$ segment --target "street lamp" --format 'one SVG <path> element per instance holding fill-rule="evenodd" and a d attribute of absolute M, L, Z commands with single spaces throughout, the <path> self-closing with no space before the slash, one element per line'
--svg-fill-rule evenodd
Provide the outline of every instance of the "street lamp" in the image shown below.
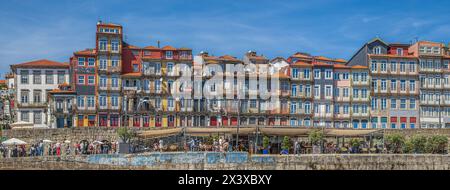
<path fill-rule="evenodd" d="M 238 110 L 238 121 L 237 126 L 236 139 L 236 143 L 235 147 L 236 145 L 236 150 L 238 150 L 239 135 L 240 123 L 240 111 L 239 107 L 241 103 L 241 100 L 238 96 L 238 106 L 237 104 Z"/>

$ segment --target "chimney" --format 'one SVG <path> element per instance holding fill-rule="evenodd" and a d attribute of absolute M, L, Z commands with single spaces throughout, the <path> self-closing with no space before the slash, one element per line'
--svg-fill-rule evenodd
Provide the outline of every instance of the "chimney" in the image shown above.
<path fill-rule="evenodd" d="M 157 43 L 157 47 L 160 48 L 160 41 L 158 39 Z"/>

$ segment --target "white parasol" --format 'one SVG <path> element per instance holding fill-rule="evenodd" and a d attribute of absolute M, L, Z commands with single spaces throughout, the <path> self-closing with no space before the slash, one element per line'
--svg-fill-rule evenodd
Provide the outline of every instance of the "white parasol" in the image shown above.
<path fill-rule="evenodd" d="M 23 145 L 27 144 L 26 142 L 19 139 L 13 138 L 10 139 L 3 142 L 1 143 L 4 145 Z"/>

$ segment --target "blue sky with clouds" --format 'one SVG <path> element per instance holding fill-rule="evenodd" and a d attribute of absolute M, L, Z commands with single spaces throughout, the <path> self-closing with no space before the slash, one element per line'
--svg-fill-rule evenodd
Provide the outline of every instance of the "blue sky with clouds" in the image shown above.
<path fill-rule="evenodd" d="M 271 58 L 279 56 L 286 57 L 298 51 L 335 58 L 347 59 L 368 40 L 378 36 L 389 42 L 399 42 L 408 43 L 415 38 L 450 43 L 450 14 L 448 10 L 450 1 L 444 0 L 423 1 L 413 0 L 404 1 L 328 0 L 289 1 L 243 0 L 170 0 L 166 1 L 156 0 L 130 0 L 126 1 L 112 0 L 61 0 L 33 1 L 12 0 L 2 2 L 0 8 L 0 68 L 1 78 L 9 69 L 9 65 L 37 59 L 48 59 L 67 62 L 73 51 L 95 47 L 95 30 L 97 19 L 123 24 L 127 42 L 139 46 L 155 45 L 158 39 L 164 45 L 172 45 L 176 47 L 192 47 L 195 53 L 205 50 L 214 55 L 229 54 L 240 58 L 247 50 L 255 50 Z"/>

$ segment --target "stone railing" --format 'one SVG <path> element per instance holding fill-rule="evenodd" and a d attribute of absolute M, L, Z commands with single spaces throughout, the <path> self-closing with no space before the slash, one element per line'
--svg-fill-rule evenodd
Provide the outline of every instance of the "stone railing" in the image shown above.
<path fill-rule="evenodd" d="M 7 159 L 0 159 L 0 169 L 27 169 L 58 170 L 96 169 L 109 170 L 122 169 L 170 170 L 450 170 L 450 155 L 432 155 L 426 154 L 420 155 L 404 154 L 400 155 L 394 154 L 344 154 L 336 155 L 332 154 L 324 155 L 251 155 L 239 152 L 227 153 L 203 152 L 192 152 L 190 153 L 153 153 L 146 155 L 94 155 L 74 157 L 70 156 L 60 158 L 56 157 L 9 158 Z"/>

